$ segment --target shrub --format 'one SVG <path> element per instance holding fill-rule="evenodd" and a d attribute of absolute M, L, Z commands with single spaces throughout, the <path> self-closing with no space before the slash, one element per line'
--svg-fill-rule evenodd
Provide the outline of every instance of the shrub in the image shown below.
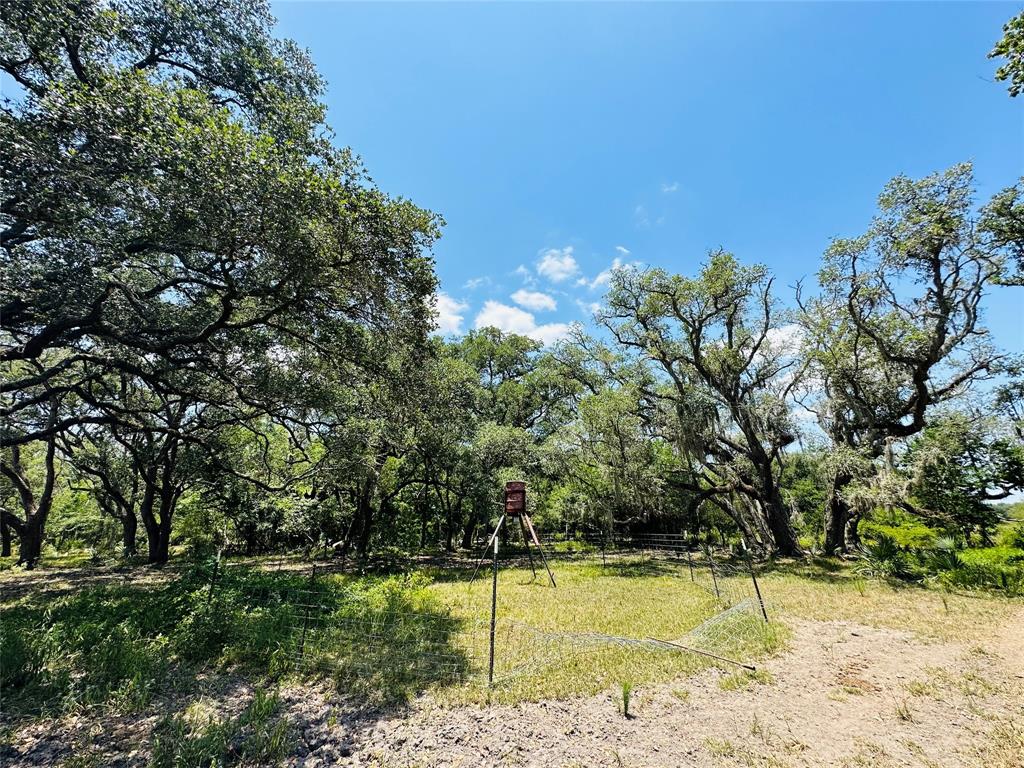
<path fill-rule="evenodd" d="M 1024 551 L 1024 521 L 1009 527 L 1000 538 L 1000 543 L 1008 547 L 1019 549 Z"/>
<path fill-rule="evenodd" d="M 918 521 L 895 519 L 891 525 L 876 521 L 862 521 L 859 527 L 860 531 L 865 538 L 876 539 L 884 537 L 890 539 L 897 545 L 907 549 L 929 548 L 934 547 L 939 536 L 938 532 Z"/>
<path fill-rule="evenodd" d="M 859 573 L 874 577 L 907 578 L 914 575 L 907 554 L 893 538 L 883 534 L 877 534 L 874 538 L 867 541 L 861 548 L 861 565 L 856 569 Z"/>

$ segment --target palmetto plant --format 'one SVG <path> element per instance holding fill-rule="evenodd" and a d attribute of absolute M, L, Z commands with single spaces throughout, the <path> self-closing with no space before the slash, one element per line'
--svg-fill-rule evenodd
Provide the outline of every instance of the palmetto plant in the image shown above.
<path fill-rule="evenodd" d="M 937 540 L 934 547 L 928 555 L 928 564 L 931 571 L 938 572 L 953 571 L 962 568 L 964 564 L 958 552 L 958 542 L 954 539 L 946 537 Z"/>
<path fill-rule="evenodd" d="M 879 535 L 860 546 L 860 553 L 861 564 L 856 568 L 857 572 L 863 575 L 873 577 L 905 577 L 909 572 L 905 551 L 889 536 Z"/>

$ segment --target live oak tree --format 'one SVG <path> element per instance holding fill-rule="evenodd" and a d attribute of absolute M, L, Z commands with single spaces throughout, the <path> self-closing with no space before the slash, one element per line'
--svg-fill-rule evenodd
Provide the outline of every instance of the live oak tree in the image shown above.
<path fill-rule="evenodd" d="M 927 519 L 932 524 L 958 533 L 968 541 L 977 533 L 985 545 L 992 545 L 991 534 L 1001 519 L 990 503 L 1005 499 L 1024 487 L 1024 446 L 1007 427 L 983 416 L 954 412 L 939 417 L 913 440 L 902 461 L 902 470 L 909 478 L 910 501 L 908 510 Z"/>
<path fill-rule="evenodd" d="M 813 393 L 805 402 L 833 443 L 835 457 L 825 516 L 825 549 L 830 552 L 848 551 L 858 545 L 857 524 L 865 509 L 851 503 L 851 484 L 870 482 L 889 441 L 906 439 L 924 430 L 930 407 L 961 395 L 973 382 L 993 375 L 1002 356 L 987 343 L 987 333 L 981 321 L 980 305 L 987 286 L 1001 273 L 1002 255 L 977 225 L 973 199 L 973 177 L 970 165 L 961 165 L 917 181 L 900 176 L 888 183 L 879 198 L 879 212 L 864 236 L 836 240 L 828 250 L 819 278 L 823 295 L 803 304 L 802 323 L 806 337 Z"/>
<path fill-rule="evenodd" d="M 998 193 L 982 208 L 978 223 L 978 229 L 988 248 L 1000 255 L 1002 268 L 997 281 L 1005 285 L 1024 286 L 1024 177 L 1018 183 L 1007 188 Z"/>
<path fill-rule="evenodd" d="M 628 527 L 653 521 L 665 512 L 668 485 L 666 476 L 674 461 L 669 447 L 659 439 L 649 413 L 644 413 L 644 397 L 632 387 L 609 386 L 581 398 L 576 421 L 552 437 L 549 452 L 560 460 L 557 466 L 560 477 L 569 480 L 586 502 L 587 522 L 605 532 L 611 532 L 615 525 Z"/>
<path fill-rule="evenodd" d="M 1024 87 L 1024 11 L 1008 21 L 1003 28 L 1003 36 L 989 54 L 990 58 L 1005 59 L 997 70 L 995 75 L 996 81 L 1008 81 L 1008 89 L 1011 96 L 1015 97 L 1019 95 Z"/>
<path fill-rule="evenodd" d="M 110 383 L 127 377 L 157 398 L 205 402 L 214 391 L 216 408 L 282 414 L 296 390 L 270 384 L 282 369 L 296 370 L 312 356 L 364 364 L 379 346 L 424 344 L 435 281 L 427 250 L 438 232 L 439 219 L 403 200 L 393 200 L 373 187 L 350 151 L 334 149 L 322 123 L 321 82 L 304 51 L 273 37 L 266 4 L 258 1 L 61 0 L 51 3 L 16 0 L 0 6 L 0 67 L 19 87 L 0 104 L 0 171 L 5 181 L 0 207 L 0 442 L 13 472 L 12 448 L 92 425 L 130 431 L 140 425 Z M 42 403 L 75 403 L 43 421 L 33 415 Z M 185 390 L 177 371 L 189 371 Z"/>
<path fill-rule="evenodd" d="M 101 513 L 116 521 L 121 526 L 123 554 L 128 558 L 137 555 L 140 508 L 146 503 L 148 488 L 132 460 L 132 454 L 121 445 L 104 429 L 86 429 L 79 432 L 68 431 L 61 436 L 65 443 L 63 453 L 76 476 L 76 489 L 88 492 L 95 499 Z"/>
<path fill-rule="evenodd" d="M 0 506 L 0 524 L 3 528 L 2 544 L 4 553 L 10 555 L 10 531 L 14 532 L 19 538 L 19 563 L 33 569 L 40 558 L 46 524 L 53 507 L 59 471 L 57 452 L 57 434 L 51 430 L 58 417 L 60 404 L 57 398 L 53 397 L 38 404 L 31 409 L 22 409 L 19 414 L 19 423 L 48 434 L 45 438 L 25 445 L 14 443 L 0 460 L 0 474 L 9 485 L 9 492 L 4 494 L 6 498 L 16 500 L 18 514 L 6 505 Z M 37 450 L 40 455 L 35 467 L 31 467 L 27 454 Z"/>
<path fill-rule="evenodd" d="M 672 407 L 679 427 L 675 434 L 682 453 L 692 462 L 695 480 L 688 490 L 728 510 L 739 521 L 748 512 L 764 524 L 768 547 L 788 556 L 801 552 L 779 486 L 782 454 L 796 436 L 787 408 L 788 396 L 799 378 L 800 360 L 785 343 L 787 323 L 772 294 L 772 280 L 764 266 L 742 267 L 731 254 L 720 251 L 712 255 L 697 277 L 689 278 L 660 271 L 617 270 L 600 319 L 621 346 L 639 353 L 658 367 L 668 383 Z"/>

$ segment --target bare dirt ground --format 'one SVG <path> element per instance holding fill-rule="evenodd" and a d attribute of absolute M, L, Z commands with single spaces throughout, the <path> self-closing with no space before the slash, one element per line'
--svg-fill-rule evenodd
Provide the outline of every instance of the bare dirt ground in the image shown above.
<path fill-rule="evenodd" d="M 790 649 L 761 666 L 767 675 L 734 689 L 736 678 L 712 669 L 698 677 L 634 692 L 633 718 L 624 719 L 612 694 L 572 701 L 439 711 L 422 704 L 403 717 L 378 721 L 368 733 L 349 733 L 344 758 L 329 745 L 292 765 L 327 765 L 342 757 L 346 764 L 365 766 L 733 766 L 1024 766 L 1024 611 L 983 642 L 969 646 L 923 642 L 908 633 L 837 622 L 793 621 L 795 632 Z"/>
<path fill-rule="evenodd" d="M 358 709 L 327 687 L 292 688 L 281 692 L 283 707 L 294 728 L 289 766 L 356 766 L 453 768 L 460 766 L 619 766 L 644 768 L 694 766 L 890 766 L 1018 768 L 1024 765 L 1024 610 L 1018 610 L 1002 625 L 969 644 L 924 641 L 910 633 L 843 622 L 787 621 L 795 629 L 789 649 L 762 664 L 755 678 L 712 668 L 690 679 L 634 690 L 630 719 L 620 714 L 618 692 L 573 700 L 504 706 L 442 708 L 425 697 L 401 712 Z M 73 764 L 89 752 L 88 765 L 144 766 L 155 717 L 94 720 L 82 716 L 40 723 L 16 731 L 0 762 L 5 767 Z M 222 679 L 201 694 L 221 712 L 237 711 L 252 693 L 247 683 Z"/>

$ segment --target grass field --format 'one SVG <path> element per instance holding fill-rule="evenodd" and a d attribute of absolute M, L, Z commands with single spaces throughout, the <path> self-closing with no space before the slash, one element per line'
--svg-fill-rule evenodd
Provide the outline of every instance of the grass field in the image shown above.
<path fill-rule="evenodd" d="M 607 563 L 556 563 L 557 589 L 550 586 L 542 570 L 535 579 L 527 567 L 500 570 L 497 609 L 499 616 L 495 676 L 498 683 L 491 692 L 472 685 L 438 693 L 442 701 L 489 700 L 507 702 L 555 698 L 592 693 L 622 684 L 639 685 L 692 673 L 709 665 L 708 657 L 652 644 L 622 646 L 622 639 L 683 641 L 691 630 L 721 612 L 723 607 L 712 591 L 691 581 L 686 566 L 642 558 L 622 558 Z M 765 625 L 760 616 L 746 610 L 731 618 L 707 650 L 747 663 L 781 647 L 786 631 L 780 623 Z M 485 573 L 470 586 L 462 580 L 436 580 L 429 587 L 442 601 L 478 631 L 472 632 L 473 658 L 485 658 L 486 627 L 479 620 L 490 615 L 491 573 Z M 720 590 L 742 596 L 751 589 L 749 580 L 737 577 L 734 583 L 723 577 Z"/>
<path fill-rule="evenodd" d="M 534 577 L 528 568 L 505 563 L 499 573 L 494 687 L 486 686 L 491 585 L 489 570 L 471 584 L 468 569 L 424 568 L 394 576 L 323 572 L 311 581 L 308 566 L 296 563 L 270 571 L 253 562 L 222 569 L 215 581 L 208 569 L 183 569 L 132 580 L 100 574 L 91 581 L 67 569 L 36 573 L 36 589 L 18 589 L 19 572 L 1 573 L 0 662 L 4 731 L 15 734 L 32 722 L 53 721 L 72 714 L 98 719 L 159 713 L 157 764 L 171 764 L 178 748 L 212 754 L 233 740 L 252 738 L 253 750 L 288 751 L 282 721 L 274 691 L 318 678 L 377 708 L 426 694 L 439 707 L 565 700 L 609 690 L 620 699 L 651 684 L 679 683 L 712 665 L 722 669 L 722 692 L 774 684 L 771 673 L 760 671 L 761 663 L 788 651 L 794 621 L 843 622 L 904 632 L 927 643 L 957 642 L 968 647 L 1018 610 L 1024 602 L 983 592 L 959 592 L 862 578 L 848 566 L 816 561 L 773 566 L 758 577 L 772 622 L 766 625 L 755 609 L 728 613 L 711 638 L 692 634 L 729 604 L 754 594 L 749 576 L 719 574 L 717 600 L 705 571 L 692 578 L 685 562 L 622 556 L 608 561 L 555 561 L 557 588 L 549 586 L 542 570 Z M 231 714 L 213 716 L 193 727 L 197 681 L 221 680 L 244 680 L 262 697 Z M 647 642 L 622 646 L 622 638 L 680 641 L 760 667 L 753 675 L 700 655 Z M 303 662 L 296 663 L 295 644 L 305 625 Z"/>

